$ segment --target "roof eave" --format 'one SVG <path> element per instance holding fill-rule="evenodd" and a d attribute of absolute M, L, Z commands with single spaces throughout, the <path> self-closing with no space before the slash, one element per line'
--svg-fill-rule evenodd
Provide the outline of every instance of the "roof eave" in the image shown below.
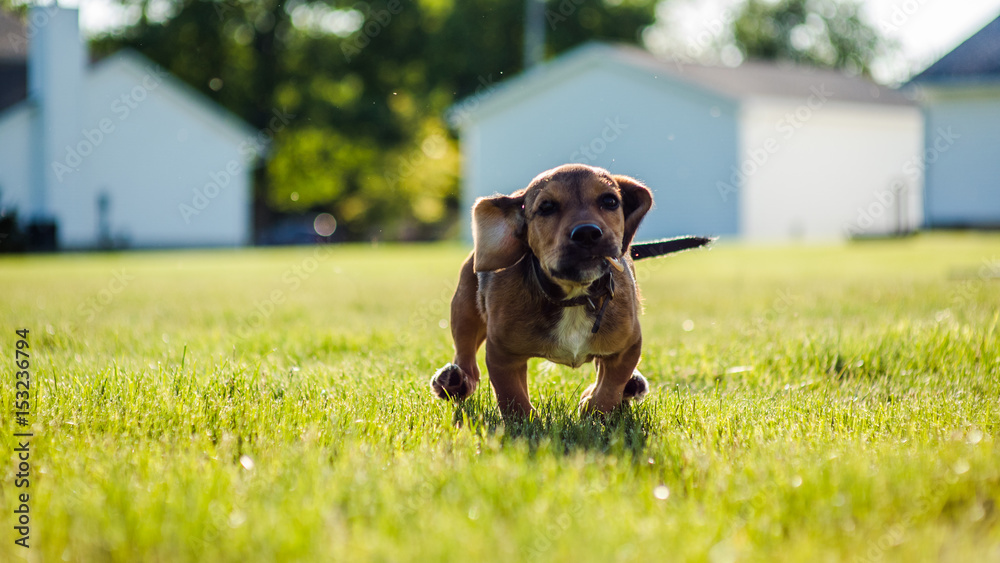
<path fill-rule="evenodd" d="M 579 70 L 589 69 L 599 65 L 641 73 L 641 78 L 663 78 L 676 85 L 711 96 L 721 101 L 727 101 L 735 104 L 739 100 L 724 92 L 684 80 L 668 72 L 663 72 L 663 61 L 658 61 L 656 66 L 644 63 L 623 47 L 618 47 L 593 40 L 560 56 L 485 90 L 465 98 L 448 108 L 445 115 L 450 125 L 461 131 L 469 124 L 513 106 L 530 95 L 533 91 L 572 76 Z"/>

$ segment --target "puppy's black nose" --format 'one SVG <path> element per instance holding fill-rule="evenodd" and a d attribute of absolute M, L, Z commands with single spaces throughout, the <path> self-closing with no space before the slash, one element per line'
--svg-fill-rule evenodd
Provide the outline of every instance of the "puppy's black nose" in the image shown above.
<path fill-rule="evenodd" d="M 582 224 L 573 228 L 570 234 L 570 239 L 574 242 L 582 246 L 588 247 L 596 244 L 602 236 L 603 232 L 597 225 L 591 224 Z"/>

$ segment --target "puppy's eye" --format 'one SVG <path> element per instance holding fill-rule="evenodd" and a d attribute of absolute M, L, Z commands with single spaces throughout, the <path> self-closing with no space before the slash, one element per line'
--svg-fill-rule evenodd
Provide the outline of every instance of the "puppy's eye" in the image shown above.
<path fill-rule="evenodd" d="M 540 203 L 537 208 L 537 214 L 542 216 L 546 216 L 554 214 L 558 209 L 558 204 L 550 200 L 545 200 Z"/>
<path fill-rule="evenodd" d="M 610 194 L 606 194 L 601 197 L 599 201 L 602 208 L 609 210 L 614 210 L 620 206 L 620 202 L 616 195 Z"/>

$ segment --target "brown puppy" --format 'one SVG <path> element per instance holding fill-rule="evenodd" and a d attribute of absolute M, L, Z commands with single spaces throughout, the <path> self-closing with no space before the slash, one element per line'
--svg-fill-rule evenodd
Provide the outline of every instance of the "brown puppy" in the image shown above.
<path fill-rule="evenodd" d="M 598 379 L 581 394 L 582 410 L 607 413 L 629 398 L 642 399 L 649 386 L 636 368 L 641 351 L 640 306 L 633 265 L 628 250 L 639 223 L 652 205 L 652 192 L 637 180 L 585 165 L 564 165 L 537 175 L 527 187 L 511 195 L 477 199 L 473 209 L 474 250 L 462 266 L 451 308 L 451 327 L 455 348 L 454 362 L 440 369 L 431 380 L 432 391 L 442 398 L 463 399 L 474 393 L 480 378 L 475 353 L 485 340 L 487 368 L 503 418 L 527 415 L 532 409 L 527 384 L 527 362 L 532 356 L 575 367 L 595 360 Z"/>

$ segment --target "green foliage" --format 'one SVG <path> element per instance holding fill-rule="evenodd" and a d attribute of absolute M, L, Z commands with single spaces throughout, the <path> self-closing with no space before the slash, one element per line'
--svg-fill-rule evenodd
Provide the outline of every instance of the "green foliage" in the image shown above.
<path fill-rule="evenodd" d="M 769 60 L 786 60 L 813 65 L 846 69 L 861 74 L 870 75 L 872 62 L 879 51 L 889 48 L 875 28 L 863 17 L 860 3 L 850 0 L 781 0 L 777 2 L 762 0 L 748 0 L 733 23 L 733 34 L 737 46 L 748 57 Z"/>
<path fill-rule="evenodd" d="M 984 561 L 1000 549 L 1000 316 L 1000 238 L 994 235 L 940 235 L 847 245 L 753 248 L 730 244 L 636 264 L 645 299 L 643 371 L 652 384 L 651 397 L 604 420 L 578 417 L 575 399 L 594 376 L 590 366 L 576 370 L 532 361 L 528 374 L 538 418 L 504 426 L 487 382 L 461 407 L 430 397 L 429 375 L 451 358 L 447 308 L 466 247 L 369 245 L 224 251 L 0 257 L 0 349 L 10 355 L 17 329 L 29 328 L 32 359 L 31 549 L 14 546 L 11 508 L 0 531 L 0 560 L 167 561 Z M 0 506 L 13 507 L 15 465 L 0 465 Z M 16 420 L 0 416 L 0 450 L 12 452 Z M 11 405 L 15 390 L 9 379 L 0 388 L 0 403 Z"/>
<path fill-rule="evenodd" d="M 449 106 L 520 71 L 524 9 L 523 3 L 500 0 L 380 0 L 369 3 L 339 2 L 238 2 L 231 0 L 169 0 L 156 3 L 163 16 L 153 20 L 148 2 L 141 2 L 143 17 L 123 34 L 97 39 L 96 49 L 103 54 L 125 46 L 137 49 L 259 129 L 266 131 L 273 109 L 296 115 L 286 129 L 276 133 L 273 157 L 258 188 L 265 203 L 278 212 L 292 212 L 323 209 L 335 211 L 349 238 L 428 238 L 452 232 L 456 216 L 459 165 L 456 139 L 442 119 Z M 655 0 L 549 2 L 548 54 L 552 56 L 591 38 L 637 42 L 641 29 L 653 22 Z M 429 138 L 435 154 L 422 157 Z"/>
<path fill-rule="evenodd" d="M 278 137 L 277 149 L 267 165 L 272 184 L 269 199 L 272 206 L 280 210 L 308 210 L 316 206 L 340 199 L 349 191 L 357 191 L 358 178 L 367 172 L 360 167 L 367 165 L 374 157 L 374 150 L 340 135 L 335 130 L 312 128 L 298 128 Z"/>
<path fill-rule="evenodd" d="M 22 16 L 26 15 L 31 4 L 26 0 L 0 0 L 0 11 L 2 11 L 10 14 L 14 14 Z"/>
<path fill-rule="evenodd" d="M 643 0 L 561 0 L 546 2 L 546 17 L 548 24 L 548 53 L 557 54 L 590 40 L 601 40 L 630 43 L 639 43 L 642 30 L 654 22 L 656 3 Z"/>
<path fill-rule="evenodd" d="M 276 151 L 267 165 L 271 181 L 270 202 L 275 209 L 292 211 L 325 210 L 332 212 L 346 231 L 355 238 L 421 239 L 438 238 L 446 233 L 432 227 L 445 223 L 458 201 L 457 186 L 458 152 L 456 143 L 436 120 L 428 120 L 419 137 L 397 150 L 379 152 L 376 148 L 342 136 L 333 130 L 295 129 L 279 136 Z"/>

